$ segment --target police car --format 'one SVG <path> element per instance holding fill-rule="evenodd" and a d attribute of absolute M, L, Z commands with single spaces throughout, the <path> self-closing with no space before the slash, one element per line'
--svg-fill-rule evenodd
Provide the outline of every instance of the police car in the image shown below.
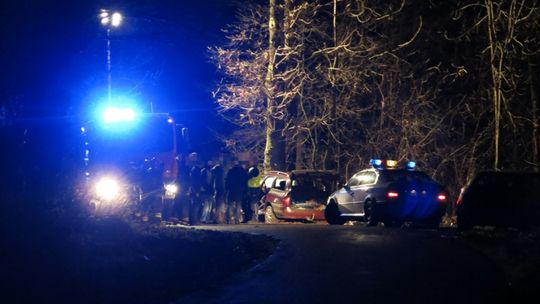
<path fill-rule="evenodd" d="M 376 225 L 381 221 L 386 225 L 399 225 L 405 221 L 419 222 L 430 227 L 438 227 L 446 209 L 447 195 L 441 185 L 436 182 L 423 172 L 415 171 L 416 164 L 412 161 L 407 162 L 400 168 L 397 161 L 391 160 L 372 159 L 370 163 L 372 168 L 360 171 L 353 175 L 342 188 L 330 195 L 325 212 L 326 221 L 330 224 L 342 224 L 349 220 L 364 219 L 368 225 Z"/>

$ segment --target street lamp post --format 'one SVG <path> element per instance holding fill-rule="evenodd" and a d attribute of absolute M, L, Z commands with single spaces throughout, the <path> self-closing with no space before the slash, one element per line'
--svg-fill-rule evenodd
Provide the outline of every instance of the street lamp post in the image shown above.
<path fill-rule="evenodd" d="M 120 26 L 124 17 L 121 14 L 117 12 L 112 13 L 108 10 L 102 9 L 101 10 L 99 15 L 101 24 L 106 27 L 107 47 L 107 54 L 106 58 L 107 62 L 108 84 L 108 100 L 109 106 L 111 105 L 112 95 L 112 75 L 111 71 L 112 67 L 111 60 L 111 41 L 110 37 L 111 29 Z"/>

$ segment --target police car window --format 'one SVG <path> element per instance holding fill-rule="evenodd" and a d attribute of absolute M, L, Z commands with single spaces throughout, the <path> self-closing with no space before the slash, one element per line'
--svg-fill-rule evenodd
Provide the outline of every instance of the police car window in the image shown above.
<path fill-rule="evenodd" d="M 373 172 L 365 172 L 360 175 L 360 185 L 372 184 L 374 183 L 376 178 L 376 174 Z"/>
<path fill-rule="evenodd" d="M 359 183 L 359 175 L 361 174 L 357 174 L 350 178 L 348 182 L 347 181 L 347 186 L 351 187 L 352 186 L 357 186 Z"/>

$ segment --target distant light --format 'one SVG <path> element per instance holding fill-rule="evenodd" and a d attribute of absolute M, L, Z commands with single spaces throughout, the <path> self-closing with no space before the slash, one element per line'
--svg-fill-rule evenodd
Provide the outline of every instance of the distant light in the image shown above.
<path fill-rule="evenodd" d="M 413 161 L 408 161 L 406 164 L 406 168 L 409 170 L 414 170 L 416 166 L 416 163 Z"/>
<path fill-rule="evenodd" d="M 81 127 L 81 129 L 80 127 L 81 133 L 85 133 L 86 131 L 85 127 Z"/>
<path fill-rule="evenodd" d="M 111 22 L 112 26 L 117 27 L 121 24 L 123 18 L 121 14 L 117 12 L 116 12 L 112 14 L 112 20 Z"/>
<path fill-rule="evenodd" d="M 170 124 L 172 124 L 173 123 L 173 119 L 172 118 L 168 118 L 167 122 Z"/>
<path fill-rule="evenodd" d="M 107 26 L 111 25 L 109 26 L 117 27 L 121 25 L 123 18 L 123 17 L 120 13 L 116 12 L 112 13 L 112 16 L 108 10 L 102 9 L 99 15 L 100 21 L 102 25 Z"/>
<path fill-rule="evenodd" d="M 101 18 L 101 24 L 104 25 L 108 25 L 110 21 L 110 18 L 108 17 L 105 17 Z"/>
<path fill-rule="evenodd" d="M 109 107 L 104 110 L 103 115 L 103 120 L 106 124 L 118 122 L 129 122 L 135 120 L 136 116 L 135 112 L 133 109 L 129 108 L 119 108 Z"/>

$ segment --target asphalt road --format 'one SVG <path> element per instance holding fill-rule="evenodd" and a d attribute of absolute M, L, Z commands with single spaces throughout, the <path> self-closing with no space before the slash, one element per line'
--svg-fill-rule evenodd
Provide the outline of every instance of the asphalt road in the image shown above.
<path fill-rule="evenodd" d="M 461 244 L 453 232 L 421 229 L 353 226 L 333 226 L 317 224 L 202 226 L 197 228 L 224 231 L 234 231 L 268 235 L 281 240 L 275 253 L 264 262 L 242 274 L 231 278 L 224 285 L 179 299 L 178 303 L 460 303 L 513 303 L 512 295 L 501 271 L 491 262 L 478 253 Z"/>

